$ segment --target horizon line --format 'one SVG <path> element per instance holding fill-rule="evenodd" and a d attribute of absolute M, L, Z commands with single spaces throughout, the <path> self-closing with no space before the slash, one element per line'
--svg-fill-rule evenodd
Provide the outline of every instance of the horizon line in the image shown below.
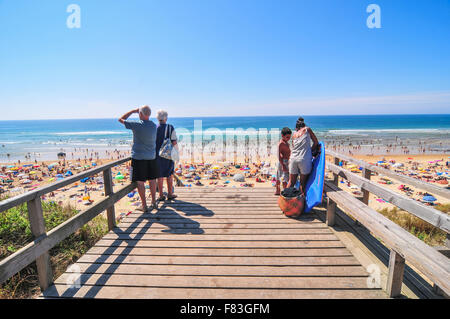
<path fill-rule="evenodd" d="M 169 118 L 193 118 L 191 119 L 200 118 L 212 118 L 235 117 L 239 118 L 248 117 L 277 117 L 300 116 L 304 117 L 338 116 L 386 116 L 409 115 L 423 115 L 427 116 L 446 115 L 450 115 L 450 113 L 393 113 L 391 114 L 382 113 L 378 114 L 324 114 L 320 115 L 316 114 L 312 115 L 285 115 L 287 114 L 279 115 L 234 115 L 226 116 L 220 115 L 214 116 L 172 116 Z M 107 117 L 103 118 L 54 118 L 32 119 L 12 119 L 0 120 L 0 122 L 15 121 L 40 121 L 63 120 L 101 120 L 118 119 L 118 117 Z"/>

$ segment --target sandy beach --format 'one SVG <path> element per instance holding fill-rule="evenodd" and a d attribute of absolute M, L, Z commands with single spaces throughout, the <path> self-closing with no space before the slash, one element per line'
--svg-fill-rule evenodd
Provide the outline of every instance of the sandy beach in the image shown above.
<path fill-rule="evenodd" d="M 275 189 L 276 160 L 272 158 L 265 162 L 247 164 L 243 162 L 229 163 L 197 163 L 177 162 L 175 169 L 175 175 L 187 188 L 244 188 L 267 187 Z M 8 196 L 14 196 L 46 185 L 103 164 L 128 156 L 128 152 L 119 152 L 107 159 L 96 159 L 90 158 L 84 159 L 17 163 L 6 163 L 0 164 L 0 192 Z M 389 155 L 381 156 L 355 155 L 354 157 L 375 165 L 379 165 L 402 174 L 409 175 L 415 174 L 423 180 L 441 187 L 448 187 L 448 181 L 450 177 L 450 170 L 448 166 L 449 154 L 434 154 L 422 155 Z M 41 198 L 45 201 L 53 201 L 63 205 L 69 205 L 78 210 L 83 210 L 104 197 L 103 176 L 99 174 L 89 179 L 77 182 L 55 191 Z M 372 180 L 394 191 L 420 201 L 424 195 L 424 191 L 383 176 L 372 176 Z M 120 200 L 116 205 L 116 218 L 121 218 L 132 211 L 140 203 L 138 194 L 133 192 Z M 126 163 L 112 168 L 115 190 L 129 182 L 129 164 Z M 369 206 L 377 210 L 394 207 L 393 205 L 371 194 L 369 200 Z M 345 190 L 357 196 L 362 196 L 361 190 L 356 186 L 342 182 L 338 185 Z M 361 174 L 361 169 L 349 163 L 343 166 L 357 174 Z M 450 201 L 433 194 L 436 200 L 433 204 L 445 204 Z M 150 198 L 147 184 L 147 193 Z"/>

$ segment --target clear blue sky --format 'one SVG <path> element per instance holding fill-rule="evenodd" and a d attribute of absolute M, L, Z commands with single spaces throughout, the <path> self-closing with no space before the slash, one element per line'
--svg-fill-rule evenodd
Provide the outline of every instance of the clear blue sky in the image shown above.
<path fill-rule="evenodd" d="M 177 1 L 161 0 L 0 0 L 0 119 L 109 118 L 120 116 L 130 108 L 148 104 L 153 108 L 166 108 L 171 116 L 339 114 L 440 113 L 450 113 L 450 0 L 404 0 L 312 0 L 308 1 L 294 0 L 181 0 Z M 368 29 L 366 7 L 373 2 L 381 7 L 381 29 Z M 81 11 L 81 29 L 69 29 L 66 25 L 68 4 L 79 4 Z"/>

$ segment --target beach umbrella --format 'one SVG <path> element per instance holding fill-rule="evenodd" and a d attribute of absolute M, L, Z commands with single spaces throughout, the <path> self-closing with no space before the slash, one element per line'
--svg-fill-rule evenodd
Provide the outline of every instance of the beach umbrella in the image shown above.
<path fill-rule="evenodd" d="M 90 178 L 88 177 L 84 178 L 79 181 L 82 183 L 88 182 L 86 181 Z"/>
<path fill-rule="evenodd" d="M 97 164 L 95 163 L 90 164 L 93 166 L 97 166 Z"/>
<path fill-rule="evenodd" d="M 430 195 L 427 195 L 423 197 L 422 200 L 426 202 L 433 202 L 437 200 L 436 198 Z"/>
<path fill-rule="evenodd" d="M 114 177 L 116 178 L 114 179 L 119 180 L 123 180 L 125 177 L 122 175 L 118 175 Z"/>

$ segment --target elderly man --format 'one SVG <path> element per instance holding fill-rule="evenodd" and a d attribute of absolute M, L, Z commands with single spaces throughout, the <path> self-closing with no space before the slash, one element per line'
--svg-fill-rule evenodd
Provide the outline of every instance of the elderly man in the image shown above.
<path fill-rule="evenodd" d="M 159 171 L 156 159 L 156 139 L 157 129 L 155 123 L 149 120 L 151 112 L 150 107 L 145 105 L 140 108 L 132 110 L 123 115 L 119 120 L 120 123 L 124 124 L 126 128 L 133 131 L 133 144 L 131 154 L 132 159 L 131 168 L 131 178 L 133 182 L 137 182 L 138 192 L 142 202 L 142 206 L 136 209 L 146 212 L 148 209 L 145 194 L 145 183 L 148 179 L 152 198 L 152 209 L 158 209 L 156 201 L 156 177 L 158 179 Z M 140 121 L 131 121 L 127 120 L 132 113 L 138 113 Z"/>

